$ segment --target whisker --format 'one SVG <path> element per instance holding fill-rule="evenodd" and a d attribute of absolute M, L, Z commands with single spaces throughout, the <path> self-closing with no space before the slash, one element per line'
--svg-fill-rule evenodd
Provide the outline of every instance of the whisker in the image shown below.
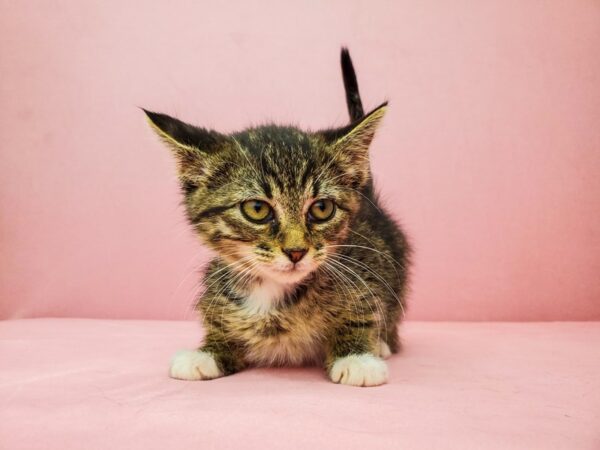
<path fill-rule="evenodd" d="M 211 287 L 224 278 L 232 273 L 225 270 L 229 269 L 233 270 L 235 267 L 242 266 L 246 263 L 251 256 L 248 256 L 232 263 L 227 264 L 223 267 L 216 271 L 212 273 L 203 280 L 203 283 L 200 297 L 202 297 Z M 207 281 L 210 280 L 215 276 L 223 271 L 227 271 L 224 273 L 215 280 L 212 280 L 211 284 L 207 285 Z M 202 298 L 196 300 L 195 308 L 198 308 L 198 305 Z M 189 314 L 190 311 L 185 315 Z"/>
<path fill-rule="evenodd" d="M 339 282 L 341 287 L 345 289 L 345 290 L 352 301 L 352 305 L 357 316 L 364 320 L 365 316 L 364 312 L 359 310 L 357 298 L 354 294 L 346 284 L 354 284 L 346 276 L 337 269 L 326 262 L 322 267 L 329 272 Z M 365 333 L 365 325 L 363 324 L 361 328 L 361 334 L 364 335 Z M 358 340 L 358 336 L 356 336 L 352 344 L 356 344 Z M 337 293 L 337 287 L 335 283 L 334 285 Z"/>
<path fill-rule="evenodd" d="M 403 318 L 405 315 L 405 309 L 401 299 L 398 293 L 382 276 L 367 265 L 356 259 L 346 255 L 334 254 L 337 256 L 347 261 L 351 262 L 368 271 L 372 274 L 379 280 L 383 283 L 392 296 L 398 303 L 400 307 L 402 316 Z"/>
<path fill-rule="evenodd" d="M 372 251 L 377 253 L 387 258 L 397 264 L 400 268 L 405 269 L 405 267 L 399 262 L 389 255 L 379 250 L 366 246 L 346 244 L 336 244 L 334 245 L 326 245 L 325 248 L 334 248 L 341 247 L 352 248 L 352 247 L 356 248 L 360 248 Z"/>
<path fill-rule="evenodd" d="M 387 325 L 385 321 L 385 317 L 382 310 L 377 302 L 377 297 L 373 291 L 361 276 L 341 262 L 333 260 L 330 260 L 327 262 L 336 266 L 340 269 L 346 270 L 349 274 L 353 275 L 356 279 L 360 281 L 371 295 L 375 302 L 379 312 L 382 316 L 381 319 L 383 319 L 384 325 L 386 327 L 385 331 L 387 335 Z M 367 300 L 367 304 L 371 310 L 372 313 L 375 317 L 375 312 Z M 378 332 L 377 338 L 380 339 L 380 329 L 378 326 L 377 334 Z M 352 282 L 356 289 L 359 290 L 355 283 Z"/>
<path fill-rule="evenodd" d="M 329 256 L 341 258 L 341 259 L 351 262 L 368 271 L 372 274 L 385 285 L 388 290 L 392 295 L 398 302 L 402 310 L 403 315 L 404 313 L 404 307 L 400 299 L 398 294 L 387 281 L 382 276 L 367 265 L 356 259 L 346 255 L 338 254 L 332 254 Z"/>
<path fill-rule="evenodd" d="M 344 190 L 350 190 L 354 191 L 360 195 L 366 200 L 375 208 L 381 213 L 383 214 L 383 212 L 378 205 L 377 205 L 370 199 L 368 197 L 358 190 L 354 188 L 352 188 L 348 186 L 341 186 L 340 188 Z"/>
<path fill-rule="evenodd" d="M 247 268 L 242 268 L 241 271 L 227 272 L 212 283 L 211 286 L 227 276 L 227 275 L 231 275 L 231 279 L 227 280 L 224 285 L 220 286 L 216 293 L 211 294 L 211 302 L 206 310 L 207 316 L 212 306 L 223 292 L 228 288 L 246 272 Z M 255 267 L 252 264 L 255 262 L 251 259 L 240 262 L 242 266 L 250 262 L 251 267 Z"/>

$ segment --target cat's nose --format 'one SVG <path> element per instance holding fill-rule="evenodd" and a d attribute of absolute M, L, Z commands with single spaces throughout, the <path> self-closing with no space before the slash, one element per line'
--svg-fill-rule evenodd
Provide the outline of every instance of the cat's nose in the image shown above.
<path fill-rule="evenodd" d="M 306 249 L 297 248 L 293 248 L 291 249 L 283 249 L 283 252 L 287 255 L 291 262 L 296 263 L 300 261 L 306 254 L 308 250 Z"/>

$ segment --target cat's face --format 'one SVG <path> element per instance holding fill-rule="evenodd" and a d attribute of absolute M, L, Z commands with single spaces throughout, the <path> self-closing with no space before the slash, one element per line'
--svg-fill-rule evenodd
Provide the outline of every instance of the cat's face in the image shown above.
<path fill-rule="evenodd" d="M 359 205 L 362 187 L 367 183 L 369 175 L 368 147 L 386 108 L 382 105 L 360 121 L 342 129 L 308 133 L 289 127 L 268 126 L 251 129 L 228 136 L 191 126 L 162 114 L 147 113 L 153 127 L 175 152 L 189 219 L 200 237 L 237 271 L 286 284 L 296 283 L 305 278 L 327 259 L 328 253 L 336 251 L 348 232 L 348 226 Z"/>

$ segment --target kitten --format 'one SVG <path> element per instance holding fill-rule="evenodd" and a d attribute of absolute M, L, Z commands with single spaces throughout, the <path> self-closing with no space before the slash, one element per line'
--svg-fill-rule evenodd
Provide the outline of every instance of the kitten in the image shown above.
<path fill-rule="evenodd" d="M 204 279 L 205 289 L 198 302 L 206 334 L 198 350 L 177 352 L 170 368 L 170 377 L 188 380 L 207 380 L 231 374 L 252 366 L 323 364 L 332 382 L 358 386 L 373 386 L 387 382 L 387 366 L 383 360 L 399 349 L 397 327 L 404 310 L 410 248 L 406 237 L 379 204 L 372 185 L 369 163 L 369 146 L 388 106 L 386 102 L 364 115 L 353 66 L 347 50 L 342 48 L 342 69 L 351 123 L 345 127 L 315 132 L 306 132 L 290 126 L 266 125 L 227 135 L 190 125 L 163 114 L 145 111 L 152 127 L 171 149 L 176 160 L 188 218 L 200 238 L 219 255 L 209 263 Z"/>

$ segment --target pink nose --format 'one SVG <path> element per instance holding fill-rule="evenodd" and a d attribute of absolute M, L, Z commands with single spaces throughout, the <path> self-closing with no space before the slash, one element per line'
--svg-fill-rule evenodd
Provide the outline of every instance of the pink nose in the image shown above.
<path fill-rule="evenodd" d="M 298 262 L 306 255 L 307 251 L 307 249 L 301 249 L 296 248 L 292 249 L 283 249 L 283 251 L 293 263 L 297 263 Z"/>

